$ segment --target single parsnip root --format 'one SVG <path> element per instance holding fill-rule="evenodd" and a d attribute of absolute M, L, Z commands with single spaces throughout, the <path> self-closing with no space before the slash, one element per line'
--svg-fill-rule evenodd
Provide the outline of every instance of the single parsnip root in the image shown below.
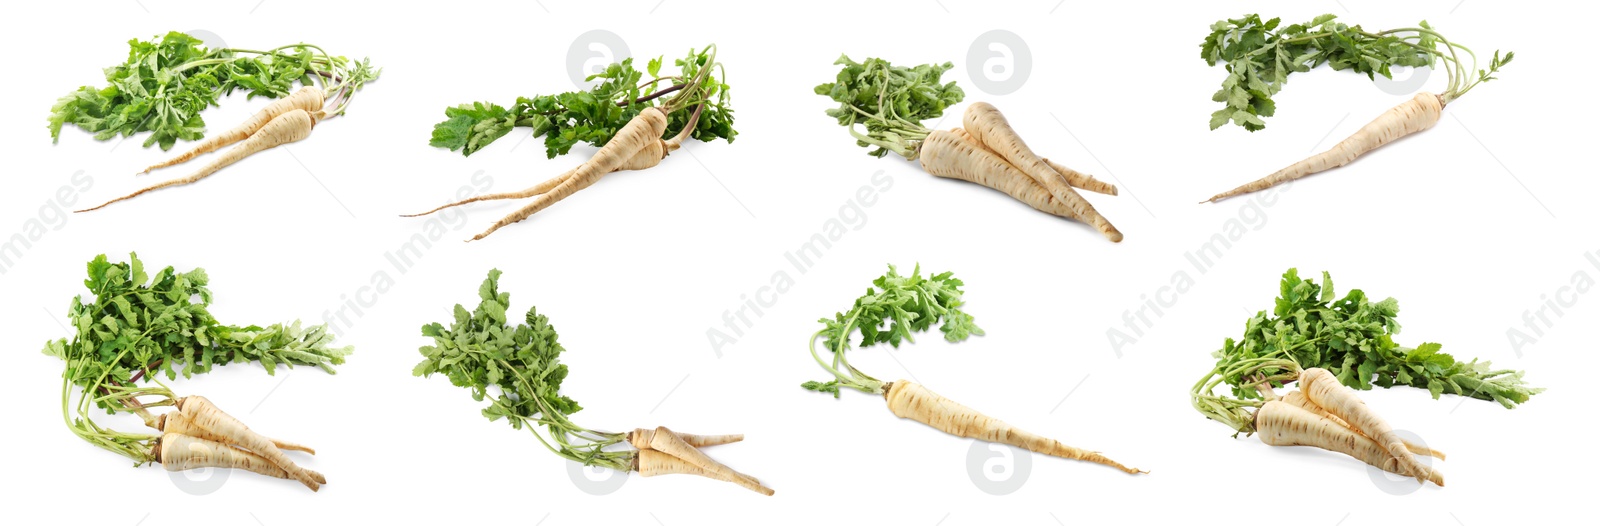
<path fill-rule="evenodd" d="M 284 479 L 292 479 L 285 471 L 256 454 L 218 442 L 192 436 L 174 433 L 165 433 L 159 440 L 152 455 L 168 471 L 180 471 L 203 468 L 219 468 L 242 469 L 272 477 Z"/>
<path fill-rule="evenodd" d="M 283 470 L 293 478 L 314 491 L 320 490 L 320 484 L 325 483 L 325 479 L 319 474 L 298 466 L 273 444 L 271 440 L 251 430 L 241 422 L 219 409 L 203 397 L 192 395 L 176 399 L 174 403 L 178 410 L 185 413 L 190 423 L 214 435 L 227 438 L 226 443 L 233 444 L 255 453 Z"/>
<path fill-rule="evenodd" d="M 1361 431 L 1352 427 L 1342 419 L 1330 413 L 1325 409 L 1313 403 L 1299 391 L 1295 390 L 1284 395 L 1280 400 L 1328 419 L 1338 424 L 1346 427 L 1360 434 Z M 1404 441 L 1405 447 L 1411 452 L 1418 455 L 1430 456 L 1442 460 L 1447 459 L 1445 454 L 1422 445 L 1415 444 L 1409 441 Z"/>
<path fill-rule="evenodd" d="M 1262 442 L 1275 446 L 1309 446 L 1346 454 L 1385 471 L 1405 476 L 1415 476 L 1416 472 L 1409 469 L 1397 457 L 1373 440 L 1337 422 L 1283 401 L 1268 401 L 1255 414 L 1255 428 Z M 1425 479 L 1441 487 L 1444 483 L 1441 473 L 1429 470 Z"/>
<path fill-rule="evenodd" d="M 302 109 L 293 109 L 272 119 L 257 132 L 224 153 L 192 175 L 155 184 L 122 197 L 111 200 L 95 207 L 76 211 L 83 212 L 97 210 L 113 203 L 129 199 L 151 191 L 168 187 L 191 184 L 211 175 L 223 168 L 239 161 L 252 154 L 281 145 L 302 140 L 309 136 L 315 124 L 315 120 L 310 113 Z"/>
<path fill-rule="evenodd" d="M 298 108 L 314 115 L 322 109 L 326 94 L 322 89 L 314 86 L 305 86 L 291 96 L 273 101 L 244 122 L 232 129 L 212 136 L 197 144 L 189 150 L 163 162 L 145 168 L 141 173 L 148 173 L 153 170 L 183 163 L 197 156 L 246 139 L 255 133 L 276 117 Z"/>
<path fill-rule="evenodd" d="M 1127 467 L 1096 452 L 1079 449 L 1020 429 L 948 399 L 909 380 L 900 380 L 885 385 L 884 395 L 890 410 L 898 417 L 917 421 L 952 435 L 1014 446 L 1037 453 L 1106 465 L 1131 474 L 1147 473 L 1139 469 Z"/>
<path fill-rule="evenodd" d="M 674 456 L 719 478 L 723 477 L 747 489 L 769 496 L 774 494 L 773 490 L 762 485 L 754 479 L 736 471 L 712 459 L 686 442 L 668 428 L 656 428 L 649 445 L 651 450 Z"/>
<path fill-rule="evenodd" d="M 588 187 L 605 175 L 623 168 L 640 152 L 656 148 L 665 152 L 662 137 L 668 122 L 667 114 L 656 106 L 644 110 L 627 124 L 590 159 L 575 169 L 568 177 L 547 192 L 540 195 L 531 203 L 503 218 L 483 232 L 468 241 L 480 240 L 507 225 L 521 221 L 580 190 Z"/>
<path fill-rule="evenodd" d="M 1444 107 L 1443 97 L 1430 93 L 1419 93 L 1415 97 L 1392 108 L 1328 150 L 1305 159 L 1275 172 L 1265 177 L 1212 197 L 1206 201 L 1214 202 L 1240 195 L 1257 191 L 1347 164 L 1364 154 L 1402 137 L 1428 129 L 1437 123 Z"/>
<path fill-rule="evenodd" d="M 216 434 L 193 423 L 188 414 L 181 411 L 173 411 L 156 416 L 153 428 L 166 433 L 175 433 L 233 445 L 239 445 L 231 441 L 229 437 Z M 307 446 L 285 441 L 269 438 L 274 446 L 282 450 L 301 451 L 315 456 L 315 450 Z"/>
<path fill-rule="evenodd" d="M 973 138 L 1020 171 L 1026 174 L 1075 213 L 1079 220 L 1091 225 L 1113 242 L 1120 242 L 1122 234 L 1103 217 L 1069 185 L 1064 173 L 1054 168 L 1034 153 L 1009 124 L 997 108 L 985 102 L 976 102 L 969 106 L 963 115 L 963 127 Z"/>
<path fill-rule="evenodd" d="M 1406 474 L 1416 477 L 1419 481 L 1430 480 L 1442 486 L 1442 476 L 1437 475 L 1431 468 L 1421 463 L 1413 456 L 1397 433 L 1358 397 L 1354 391 L 1340 383 L 1332 373 L 1322 368 L 1308 368 L 1299 374 L 1300 390 L 1311 402 L 1343 420 L 1352 429 L 1360 431 L 1362 435 L 1369 437 L 1383 447 L 1399 461 Z"/>
<path fill-rule="evenodd" d="M 1070 209 L 1063 205 L 1035 181 L 977 142 L 958 128 L 950 131 L 933 131 L 923 141 L 919 161 L 925 171 L 932 175 L 968 181 L 998 190 L 1038 210 L 1065 218 L 1077 220 L 1078 216 Z"/>
<path fill-rule="evenodd" d="M 718 472 L 710 472 L 669 454 L 649 449 L 641 449 L 635 459 L 633 468 L 643 476 L 648 477 L 661 475 L 680 474 L 688 474 L 744 485 L 734 477 L 730 477 Z M 744 477 L 759 484 L 758 480 L 745 474 Z"/>
<path fill-rule="evenodd" d="M 673 432 L 684 442 L 695 448 L 701 448 L 738 442 L 742 441 L 744 437 L 742 434 L 700 435 L 677 432 Z M 627 441 L 636 448 L 642 450 L 650 449 L 650 444 L 654 437 L 656 429 L 637 428 L 627 434 Z"/>

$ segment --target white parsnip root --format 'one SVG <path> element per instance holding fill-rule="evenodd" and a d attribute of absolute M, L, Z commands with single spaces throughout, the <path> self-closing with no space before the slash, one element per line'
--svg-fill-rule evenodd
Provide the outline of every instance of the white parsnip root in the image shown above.
<path fill-rule="evenodd" d="M 1034 452 L 1069 459 L 1097 463 L 1117 469 L 1129 474 L 1139 474 L 1147 472 L 1114 461 L 1098 452 L 1081 449 L 1041 436 L 1023 430 L 948 399 L 909 380 L 899 380 L 886 385 L 884 393 L 889 409 L 898 417 L 917 421 L 952 435 L 1014 446 Z"/>
<path fill-rule="evenodd" d="M 117 202 L 130 199 L 151 191 L 169 187 L 191 184 L 205 178 L 230 165 L 261 151 L 307 138 L 315 124 L 315 120 L 310 112 L 302 109 L 294 109 L 273 118 L 253 134 L 194 173 L 186 177 L 167 181 L 149 186 L 122 197 L 116 198 L 94 207 L 76 211 L 85 212 L 96 210 Z"/>

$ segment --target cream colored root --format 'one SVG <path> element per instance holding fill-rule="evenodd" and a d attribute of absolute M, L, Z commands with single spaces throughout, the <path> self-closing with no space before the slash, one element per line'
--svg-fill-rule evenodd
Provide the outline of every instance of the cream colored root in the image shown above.
<path fill-rule="evenodd" d="M 934 131 L 924 140 L 919 160 L 924 170 L 932 175 L 966 181 L 996 189 L 1040 211 L 1074 220 L 1078 219 L 1074 212 L 1061 204 L 1045 189 L 994 153 L 989 151 L 961 130 L 957 129 L 949 131 Z"/>
<path fill-rule="evenodd" d="M 1325 409 L 1313 403 L 1298 390 L 1294 390 L 1283 396 L 1280 400 L 1333 421 L 1358 433 L 1362 432 L 1352 427 L 1342 419 L 1330 413 Z M 1446 460 L 1446 455 L 1442 452 L 1404 440 L 1406 448 L 1411 452 L 1418 455 L 1430 456 L 1442 460 Z"/>
<path fill-rule="evenodd" d="M 166 433 L 160 439 L 156 447 L 155 457 L 166 471 L 180 471 L 203 468 L 218 468 L 241 469 L 272 477 L 283 479 L 292 479 L 285 471 L 253 453 L 235 448 L 222 443 L 201 438 L 173 433 Z"/>
<path fill-rule="evenodd" d="M 1361 400 L 1352 389 L 1343 385 L 1331 372 L 1320 368 L 1308 368 L 1299 374 L 1300 390 L 1309 401 L 1343 420 L 1351 428 L 1370 438 L 1383 447 L 1400 462 L 1401 466 L 1420 481 L 1435 479 L 1432 469 L 1417 460 L 1391 426 Z"/>
<path fill-rule="evenodd" d="M 588 187 L 605 175 L 628 166 L 631 160 L 642 151 L 658 151 L 664 157 L 664 142 L 660 138 L 664 133 L 667 122 L 667 115 L 656 107 L 646 109 L 632 119 L 590 159 L 575 169 L 567 179 L 520 209 L 504 217 L 489 228 L 467 241 L 480 240 L 505 226 L 521 221 L 569 196 L 577 191 Z M 661 157 L 657 157 L 651 163 L 659 163 Z"/>
<path fill-rule="evenodd" d="M 1264 404 L 1255 415 L 1255 425 L 1258 436 L 1266 444 L 1276 446 L 1309 446 L 1345 454 L 1385 471 L 1405 476 L 1413 476 L 1413 472 L 1409 470 L 1383 447 L 1373 440 L 1337 422 L 1283 401 L 1272 401 Z M 1441 487 L 1445 484 L 1441 473 L 1431 470 L 1427 480 Z"/>
<path fill-rule="evenodd" d="M 1081 189 L 1106 195 L 1117 196 L 1118 192 L 1117 188 L 1112 184 L 1100 181 L 1089 175 L 1077 171 L 1046 158 L 1041 158 L 1043 162 L 1065 178 L 1070 186 Z"/>
<path fill-rule="evenodd" d="M 267 438 L 251 430 L 241 422 L 221 410 L 204 397 L 192 395 L 176 399 L 175 405 L 179 411 L 185 412 L 190 421 L 195 425 L 219 436 L 228 437 L 228 442 L 248 450 L 258 455 L 282 469 L 295 479 L 314 491 L 318 491 L 326 479 L 319 474 L 298 466 Z"/>
<path fill-rule="evenodd" d="M 1074 460 L 1087 461 L 1112 467 L 1130 474 L 1147 473 L 1141 470 L 1129 467 L 1108 458 L 1098 452 L 1088 451 L 1022 430 L 946 398 L 918 384 L 905 380 L 899 380 L 889 384 L 885 396 L 890 410 L 896 416 L 917 421 L 951 435 L 1014 446 L 1034 452 Z"/>
<path fill-rule="evenodd" d="M 1089 224 L 1078 216 L 1076 212 L 1064 205 L 1031 177 L 1025 174 L 960 127 L 951 128 L 950 132 L 967 143 L 997 158 L 997 162 L 1002 163 L 1004 175 L 999 177 L 990 176 L 989 179 L 1000 179 L 1002 185 L 1014 186 L 1029 199 L 1036 199 L 1034 196 L 1042 192 L 1045 198 L 1042 205 L 1029 202 L 1016 194 L 1007 193 L 1018 199 L 1028 203 L 1037 210 Z M 1113 194 L 1116 188 L 1111 187 Z M 999 188 L 987 184 L 992 188 Z"/>
<path fill-rule="evenodd" d="M 562 174 L 548 179 L 532 187 L 520 191 L 486 194 L 469 198 L 443 205 L 425 212 L 401 215 L 401 217 L 416 217 L 428 215 L 445 209 L 477 202 L 495 200 L 520 199 L 540 195 L 554 188 L 568 179 L 574 170 L 570 170 Z"/>
<path fill-rule="evenodd" d="M 232 444 L 229 438 L 215 434 L 206 429 L 196 426 L 182 411 L 172 411 L 161 415 L 155 419 L 155 429 L 165 432 L 191 436 L 221 443 Z M 284 450 L 301 451 L 315 456 L 315 450 L 309 447 L 295 443 L 269 438 L 275 447 Z"/>
<path fill-rule="evenodd" d="M 701 448 L 738 442 L 742 441 L 744 436 L 740 434 L 700 435 L 677 432 L 673 432 L 681 439 L 692 447 Z M 627 434 L 628 442 L 639 450 L 648 450 L 655 433 L 655 429 L 638 428 Z"/>
<path fill-rule="evenodd" d="M 281 145 L 305 139 L 310 133 L 315 123 L 307 111 L 296 109 L 274 118 L 253 135 L 238 144 L 190 176 L 167 181 L 150 186 L 91 208 L 75 211 L 84 212 L 96 210 L 117 202 L 130 199 L 151 191 L 174 186 L 186 185 L 199 181 L 236 162 L 255 153 Z"/>
<path fill-rule="evenodd" d="M 669 429 L 664 427 L 657 427 L 650 443 L 650 449 L 676 457 L 710 473 L 725 477 L 747 489 L 769 496 L 774 494 L 773 490 L 762 485 L 754 479 L 736 471 L 712 459 L 685 442 Z"/>
<path fill-rule="evenodd" d="M 963 129 L 981 144 L 1033 179 L 1076 214 L 1080 220 L 1093 226 L 1112 242 L 1120 242 L 1122 234 L 1076 191 L 1071 188 L 1063 174 L 1051 167 L 1032 151 L 1010 125 L 996 107 L 984 102 L 978 102 L 968 106 L 963 117 Z"/>
<path fill-rule="evenodd" d="M 635 471 L 646 477 L 675 474 L 689 474 L 737 484 L 741 483 L 737 480 L 722 474 L 707 471 L 669 454 L 649 449 L 641 449 L 635 459 Z M 759 484 L 758 480 L 748 475 L 742 475 L 750 480 Z"/>
<path fill-rule="evenodd" d="M 428 215 L 449 208 L 482 201 L 496 200 L 519 199 L 537 196 L 545 193 L 565 182 L 578 169 L 574 168 L 560 175 L 553 177 L 525 190 L 481 195 L 444 205 L 422 213 L 401 215 L 401 217 L 416 217 Z M 660 143 L 642 150 L 628 161 L 629 162 L 615 171 L 640 170 L 658 165 L 661 160 L 665 155 L 665 143 Z"/>
<path fill-rule="evenodd" d="M 1052 161 L 1046 158 L 1040 159 L 1053 170 L 1062 176 L 1070 186 L 1093 192 L 1114 196 L 1119 194 L 1117 188 L 1113 185 L 1098 180 L 1093 177 Z M 961 127 L 950 129 L 951 132 L 991 153 L 996 153 Z M 1076 217 L 1071 211 L 1067 209 L 1067 214 L 1062 217 Z M 1019 170 L 1015 170 L 1019 174 L 1026 176 Z M 1033 181 L 1033 177 L 1028 177 L 1029 181 Z M 1057 202 L 1057 206 L 1065 207 Z M 1041 191 L 1049 192 L 1040 187 Z M 1039 184 L 1034 180 L 1035 185 Z"/>
<path fill-rule="evenodd" d="M 1399 138 L 1431 128 L 1440 118 L 1444 105 L 1439 95 L 1428 93 L 1419 93 L 1415 97 L 1392 108 L 1328 150 L 1314 155 L 1275 172 L 1265 177 L 1212 197 L 1206 201 L 1215 202 L 1236 196 L 1261 190 L 1310 175 L 1346 165 L 1366 153 L 1381 147 Z"/>
<path fill-rule="evenodd" d="M 205 139 L 188 150 L 166 161 L 145 168 L 140 174 L 148 173 L 153 170 L 183 163 L 197 156 L 246 139 L 259 130 L 275 117 L 297 108 L 312 113 L 320 111 L 326 96 L 322 89 L 312 86 L 305 86 L 288 97 L 273 101 L 236 127 Z"/>

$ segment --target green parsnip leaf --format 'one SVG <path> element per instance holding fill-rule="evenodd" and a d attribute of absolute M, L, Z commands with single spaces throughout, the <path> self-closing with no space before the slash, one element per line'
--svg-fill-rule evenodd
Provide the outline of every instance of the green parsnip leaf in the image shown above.
<path fill-rule="evenodd" d="M 1348 387 L 1363 390 L 1400 385 L 1428 389 L 1435 399 L 1445 393 L 1496 401 L 1509 409 L 1543 390 L 1526 386 L 1520 371 L 1492 369 L 1489 362 L 1461 361 L 1442 351 L 1439 343 L 1424 343 L 1414 348 L 1399 346 L 1391 338 L 1400 331 L 1398 301 L 1391 297 L 1374 303 L 1361 289 L 1353 289 L 1337 300 L 1330 275 L 1323 273 L 1321 283 L 1302 278 L 1291 268 L 1283 276 L 1273 312 L 1261 311 L 1247 321 L 1245 332 L 1239 340 L 1228 339 L 1215 355 L 1220 371 L 1250 371 L 1224 375 L 1225 382 L 1234 387 L 1234 396 L 1243 399 L 1261 399 L 1254 386 L 1256 375 L 1271 376 L 1287 372 L 1283 368 L 1245 369 L 1234 366 L 1265 358 L 1288 358 L 1302 369 L 1316 367 L 1327 369 Z"/>
<path fill-rule="evenodd" d="M 582 410 L 579 403 L 559 392 L 569 370 L 559 357 L 565 351 L 548 319 L 533 307 L 516 323 L 509 319 L 510 294 L 499 290 L 500 270 L 490 270 L 478 290 L 479 303 L 471 312 L 458 303 L 453 310 L 453 319 L 449 326 L 434 322 L 421 327 L 422 335 L 432 339 L 432 344 L 418 348 L 424 359 L 413 368 L 413 376 L 446 375 L 454 386 L 469 388 L 473 400 L 490 402 L 480 413 L 491 421 L 505 420 L 515 429 L 545 428 L 552 439 L 545 442 L 564 458 L 589 465 L 598 465 L 626 471 L 632 458 L 632 452 L 604 451 L 607 446 L 621 442 L 622 434 L 597 432 L 576 425 L 567 417 Z"/>
<path fill-rule="evenodd" d="M 833 318 L 821 318 L 823 328 L 811 338 L 813 343 L 821 336 L 825 346 L 833 353 L 835 380 L 826 382 L 805 382 L 802 387 L 809 390 L 839 395 L 839 387 L 848 387 L 873 393 L 883 384 L 850 366 L 844 355 L 850 347 L 850 336 L 859 330 L 861 337 L 860 348 L 888 342 L 893 347 L 913 340 L 914 334 L 927 331 L 936 323 L 942 322 L 940 329 L 947 341 L 960 342 L 971 336 L 984 334 L 971 315 L 962 310 L 962 282 L 950 272 L 925 277 L 920 274 L 919 264 L 909 276 L 900 275 L 892 264 L 887 273 L 875 280 L 849 311 L 837 313 Z M 812 354 L 820 362 L 824 360 L 812 347 Z"/>
<path fill-rule="evenodd" d="M 942 83 L 941 76 L 954 66 L 950 63 L 918 65 L 914 67 L 897 67 L 882 59 L 869 58 L 859 63 L 842 54 L 834 64 L 843 66 L 833 82 L 815 86 L 814 93 L 828 97 L 840 106 L 825 111 L 841 125 L 851 128 L 859 146 L 869 148 L 869 155 L 880 157 L 893 153 L 913 160 L 917 155 L 917 143 L 930 132 L 920 124 L 923 120 L 941 117 L 945 109 L 961 101 L 965 93 L 954 82 Z M 859 123 L 867 130 L 865 134 L 855 132 L 853 127 Z"/>
<path fill-rule="evenodd" d="M 1416 27 L 1374 32 L 1336 22 L 1336 15 L 1327 14 L 1316 17 L 1307 23 L 1281 26 L 1278 18 L 1263 21 L 1260 15 L 1252 14 L 1240 18 L 1217 21 L 1201 45 L 1201 56 L 1211 67 L 1223 63 L 1228 73 L 1212 100 L 1226 105 L 1210 115 L 1210 127 L 1214 130 L 1231 122 L 1253 132 L 1265 128 L 1264 118 L 1275 115 L 1276 105 L 1272 97 L 1280 91 L 1292 73 L 1305 72 L 1324 64 L 1337 71 L 1353 71 L 1374 79 L 1380 75 L 1389 79 L 1395 66 L 1419 68 L 1441 66 L 1449 78 L 1448 85 L 1440 95 L 1446 103 L 1464 94 L 1477 84 L 1494 79 L 1493 74 L 1512 59 L 1513 53 L 1507 52 L 1503 61 L 1497 50 L 1487 70 L 1477 70 L 1474 81 L 1472 71 L 1477 67 L 1475 54 L 1465 47 L 1449 42 L 1424 20 Z"/>
<path fill-rule="evenodd" d="M 206 124 L 199 114 L 209 107 L 217 105 L 219 98 L 241 89 L 250 97 L 279 98 L 291 94 L 296 83 L 307 85 L 321 82 L 331 99 L 342 96 L 337 107 L 329 105 L 329 113 L 341 113 L 351 94 L 381 74 L 365 60 L 357 61 L 327 55 L 318 47 L 302 43 L 264 51 L 206 48 L 198 38 L 179 32 L 170 32 L 156 40 L 129 40 L 130 50 L 125 63 L 104 69 L 105 87 L 84 86 L 56 101 L 48 121 L 52 140 L 58 140 L 63 126 L 72 125 L 91 133 L 99 140 L 150 132 L 143 146 L 159 145 L 164 151 L 180 140 L 189 141 L 203 138 Z"/>
<path fill-rule="evenodd" d="M 531 128 L 534 137 L 542 137 L 548 158 L 566 154 L 577 144 L 602 146 L 644 109 L 663 104 L 669 95 L 685 88 L 686 79 L 694 79 L 711 55 L 709 50 L 692 50 L 685 58 L 676 60 L 678 74 L 661 78 L 662 57 L 651 59 L 647 66 L 648 75 L 634 68 L 632 58 L 613 64 L 587 80 L 602 80 L 589 90 L 519 98 L 508 108 L 485 102 L 466 104 L 446 109 L 447 120 L 435 125 L 430 145 L 470 155 L 519 127 Z M 721 139 L 731 142 L 737 134 L 733 127 L 733 111 L 729 105 L 729 90 L 720 71 L 711 71 L 704 81 L 704 109 L 691 135 L 695 139 L 706 142 Z M 692 112 L 678 111 L 670 113 L 665 137 L 675 135 L 685 127 Z"/>

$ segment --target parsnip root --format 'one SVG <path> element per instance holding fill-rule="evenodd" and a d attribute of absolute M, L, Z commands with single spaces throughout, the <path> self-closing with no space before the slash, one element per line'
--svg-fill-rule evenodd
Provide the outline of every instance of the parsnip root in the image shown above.
<path fill-rule="evenodd" d="M 1361 434 L 1361 431 L 1352 427 L 1345 421 L 1313 403 L 1298 390 L 1294 390 L 1283 396 L 1280 400 L 1323 417 Z M 1442 460 L 1446 460 L 1446 455 L 1439 451 L 1404 440 L 1405 447 L 1411 452 L 1418 455 L 1430 456 Z"/>
<path fill-rule="evenodd" d="M 1022 430 L 948 399 L 909 380 L 899 380 L 886 385 L 885 397 L 890 410 L 898 417 L 917 421 L 952 435 L 1014 446 L 1034 452 L 1069 459 L 1096 463 L 1112 467 L 1130 474 L 1147 473 L 1111 460 L 1100 453 L 1081 449 Z"/>
<path fill-rule="evenodd" d="M 1352 428 L 1381 445 L 1398 460 L 1407 473 L 1420 480 L 1430 480 L 1442 486 L 1442 477 L 1436 477 L 1431 468 L 1422 464 L 1413 456 L 1397 433 L 1356 395 L 1354 391 L 1340 383 L 1331 372 L 1320 368 L 1309 368 L 1299 374 L 1300 391 L 1314 404 L 1325 409 L 1331 414 L 1340 418 Z"/>
<path fill-rule="evenodd" d="M 651 449 L 641 449 L 635 459 L 635 470 L 645 477 L 676 474 L 689 474 L 737 484 L 744 486 L 743 482 L 734 477 L 728 476 L 720 472 L 713 472 L 702 469 L 690 463 L 672 455 Z M 758 484 L 758 480 L 747 475 L 742 476 L 747 479 Z"/>
<path fill-rule="evenodd" d="M 239 161 L 252 154 L 281 145 L 302 140 L 309 136 L 315 123 L 310 113 L 300 109 L 295 109 L 275 117 L 253 135 L 236 145 L 190 176 L 171 180 L 149 186 L 122 197 L 116 198 L 94 207 L 75 212 L 86 212 L 96 210 L 117 202 L 133 198 L 148 192 L 174 186 L 191 184 L 211 175 L 224 168 Z"/>
<path fill-rule="evenodd" d="M 1009 124 L 1001 112 L 992 105 L 985 102 L 977 102 L 967 107 L 963 117 L 963 127 L 968 134 L 1012 166 L 1030 177 L 1075 214 L 1078 220 L 1091 225 L 1113 242 L 1119 242 L 1123 235 L 1071 187 L 1065 175 L 1035 154 Z"/>
<path fill-rule="evenodd" d="M 741 486 L 764 495 L 770 496 L 774 494 L 773 490 L 762 485 L 753 479 L 714 460 L 690 445 L 666 427 L 657 427 L 652 437 L 649 449 L 676 457 L 718 477 L 724 477 Z"/>
<path fill-rule="evenodd" d="M 1310 446 L 1345 454 L 1385 471 L 1405 476 L 1415 476 L 1415 472 L 1408 468 L 1385 448 L 1373 440 L 1345 426 L 1294 405 L 1281 401 L 1271 401 L 1264 404 L 1255 414 L 1255 427 L 1260 440 L 1264 443 L 1275 446 Z M 1440 473 L 1430 470 L 1426 479 L 1442 488 L 1444 480 Z"/>
<path fill-rule="evenodd" d="M 191 422 L 189 416 L 181 411 L 174 411 L 158 415 L 154 422 L 155 429 L 168 433 L 175 433 L 233 445 L 229 437 L 218 435 L 196 425 Z M 309 447 L 295 443 L 269 438 L 273 445 L 282 450 L 301 451 L 315 456 L 315 450 Z"/>
<path fill-rule="evenodd" d="M 241 422 L 219 409 L 204 397 L 192 395 L 176 399 L 174 403 L 178 410 L 185 413 L 190 423 L 214 435 L 227 438 L 226 442 L 237 445 L 263 458 L 282 469 L 292 477 L 314 491 L 320 490 L 320 484 L 325 483 L 325 478 L 315 472 L 299 467 L 273 444 L 271 440 L 251 430 Z"/>
<path fill-rule="evenodd" d="M 1317 154 L 1279 170 L 1265 177 L 1212 197 L 1206 201 L 1215 202 L 1236 196 L 1261 190 L 1313 174 L 1346 165 L 1362 155 L 1402 137 L 1428 129 L 1437 123 L 1445 106 L 1440 95 L 1429 93 L 1419 93 L 1415 97 L 1392 108 L 1328 150 Z"/>
<path fill-rule="evenodd" d="M 739 442 L 745 437 L 741 434 L 699 435 L 677 432 L 673 432 L 684 442 L 695 448 L 702 448 Z M 649 449 L 655 433 L 655 429 L 638 428 L 628 433 L 627 439 L 631 445 L 638 449 L 643 450 Z"/>
<path fill-rule="evenodd" d="M 188 150 L 166 161 L 145 168 L 140 174 L 147 173 L 153 170 L 183 163 L 197 156 L 246 139 L 258 131 L 274 118 L 280 115 L 296 109 L 304 110 L 314 115 L 322 109 L 326 95 L 322 89 L 314 86 L 304 86 L 292 95 L 272 102 L 241 124 L 227 131 L 213 135 L 198 143 Z"/>
<path fill-rule="evenodd" d="M 165 433 L 159 440 L 153 455 L 166 471 L 180 471 L 203 468 L 218 468 L 241 469 L 272 477 L 283 479 L 293 479 L 285 471 L 256 454 L 218 442 L 196 437 L 174 433 Z"/>

